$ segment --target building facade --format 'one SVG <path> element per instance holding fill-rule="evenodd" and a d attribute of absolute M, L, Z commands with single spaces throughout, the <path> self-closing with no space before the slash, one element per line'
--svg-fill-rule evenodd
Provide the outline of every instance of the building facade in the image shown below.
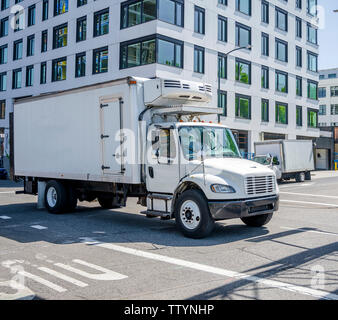
<path fill-rule="evenodd" d="M 318 137 L 318 45 L 316 21 L 316 0 L 128 0 L 1 0 L 0 21 L 0 128 L 4 143 L 3 153 L 8 152 L 8 115 L 13 109 L 13 99 L 87 85 L 127 76 L 158 77 L 206 82 L 213 86 L 213 105 L 223 109 L 223 114 L 219 120 L 231 128 L 238 139 L 241 151 L 245 153 L 253 152 L 253 143 L 264 139 L 287 138 L 291 139 Z M 237 48 L 243 48 L 228 55 L 227 52 Z"/>

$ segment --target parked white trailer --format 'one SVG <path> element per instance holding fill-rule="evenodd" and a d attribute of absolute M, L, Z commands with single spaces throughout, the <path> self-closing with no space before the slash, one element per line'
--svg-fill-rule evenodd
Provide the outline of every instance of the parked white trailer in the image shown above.
<path fill-rule="evenodd" d="M 257 162 L 264 163 L 275 171 L 277 179 L 283 179 L 288 180 L 292 178 L 296 179 L 296 181 L 300 182 L 311 179 L 311 172 L 314 168 L 313 144 L 311 140 L 273 140 L 269 141 L 259 142 L 254 143 L 255 153 L 255 159 Z"/>
<path fill-rule="evenodd" d="M 224 126 L 198 120 L 200 116 L 219 113 L 220 109 L 210 107 L 212 89 L 209 85 L 181 80 L 159 79 L 128 78 L 14 101 L 12 157 L 14 178 L 24 178 L 24 192 L 28 194 L 38 194 L 38 201 L 54 214 L 75 210 L 78 201 L 91 201 L 97 199 L 103 208 L 114 208 L 125 206 L 128 197 L 138 197 L 140 204 L 146 207 L 145 214 L 149 217 L 158 216 L 164 219 L 175 218 L 180 230 L 187 236 L 196 238 L 205 236 L 211 232 L 215 220 L 240 218 L 248 225 L 261 226 L 267 223 L 278 208 L 278 189 L 273 171 L 256 163 L 242 159 L 231 131 Z"/>

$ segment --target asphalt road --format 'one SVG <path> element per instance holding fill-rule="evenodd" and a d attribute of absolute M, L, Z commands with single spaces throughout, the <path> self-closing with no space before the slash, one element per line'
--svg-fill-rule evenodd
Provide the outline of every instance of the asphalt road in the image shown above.
<path fill-rule="evenodd" d="M 332 176 L 328 173 L 316 173 L 314 180 L 303 183 L 284 183 L 280 185 L 281 197 L 280 209 L 265 228 L 248 228 L 238 219 L 218 222 L 213 234 L 206 239 L 196 240 L 184 238 L 176 229 L 174 221 L 163 221 L 157 218 L 150 219 L 138 213 L 141 209 L 134 200 L 128 201 L 128 207 L 120 210 L 101 210 L 97 202 L 81 203 L 75 213 L 63 215 L 52 215 L 43 210 L 36 210 L 36 197 L 13 194 L 20 186 L 0 180 L 0 299 L 166 299 L 338 299 L 338 175 Z"/>

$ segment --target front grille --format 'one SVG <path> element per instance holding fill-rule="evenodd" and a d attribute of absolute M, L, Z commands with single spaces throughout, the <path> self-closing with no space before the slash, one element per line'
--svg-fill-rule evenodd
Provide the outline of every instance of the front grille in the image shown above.
<path fill-rule="evenodd" d="M 245 186 L 246 192 L 248 195 L 252 195 L 268 193 L 274 192 L 276 187 L 275 185 L 275 181 L 274 176 L 253 176 L 251 177 L 246 177 L 245 182 Z"/>

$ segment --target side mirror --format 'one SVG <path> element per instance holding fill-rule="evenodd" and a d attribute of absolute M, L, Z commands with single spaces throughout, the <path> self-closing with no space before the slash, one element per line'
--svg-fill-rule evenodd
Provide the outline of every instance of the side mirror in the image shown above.
<path fill-rule="evenodd" d="M 158 159 L 160 157 L 160 153 L 159 149 L 160 148 L 156 149 L 155 154 L 156 158 Z"/>

